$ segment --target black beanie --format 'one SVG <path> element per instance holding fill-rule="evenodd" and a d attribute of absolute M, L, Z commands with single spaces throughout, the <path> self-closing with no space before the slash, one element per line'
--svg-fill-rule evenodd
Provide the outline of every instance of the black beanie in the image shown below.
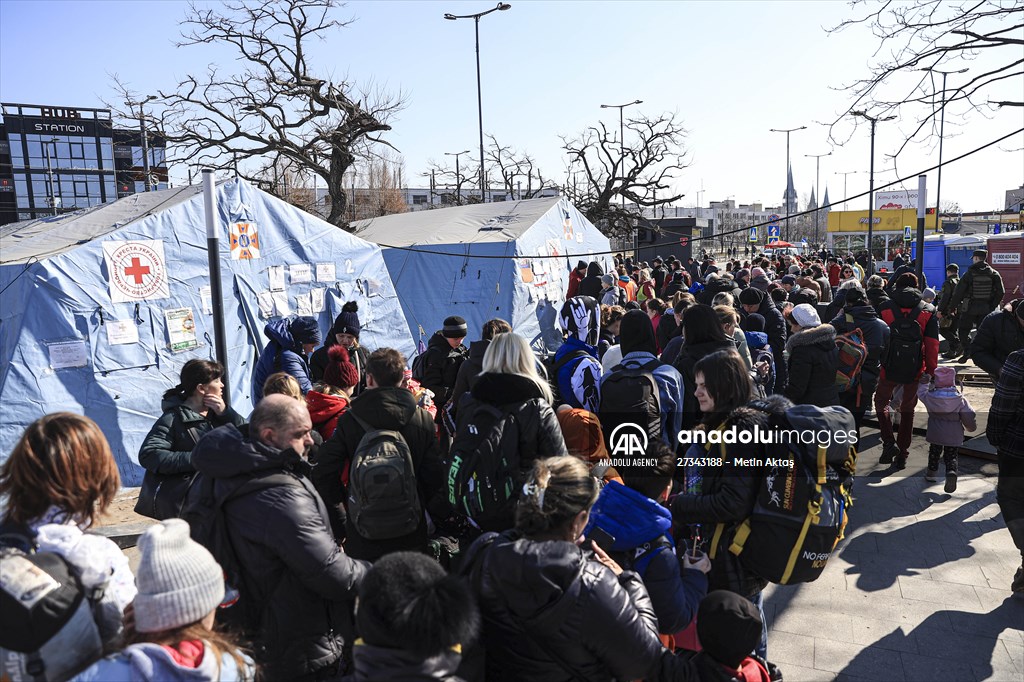
<path fill-rule="evenodd" d="M 762 620 L 756 606 L 749 600 L 728 590 L 715 590 L 708 594 L 700 603 L 697 616 L 697 633 L 703 649 L 710 657 L 735 670 L 745 658 L 750 655 L 760 641 L 762 633 Z"/>
<path fill-rule="evenodd" d="M 845 295 L 845 305 L 864 305 L 867 301 L 865 292 L 858 288 L 855 287 L 848 289 Z"/>
<path fill-rule="evenodd" d="M 370 645 L 409 651 L 418 656 L 431 657 L 459 644 L 466 645 L 474 642 L 479 626 L 479 615 L 473 596 L 464 581 L 457 576 L 446 574 L 439 564 L 423 554 L 411 552 L 394 552 L 379 559 L 361 581 L 355 619 L 357 633 Z"/>
<path fill-rule="evenodd" d="M 319 345 L 321 341 L 320 331 L 316 319 L 308 316 L 297 317 L 290 323 L 288 328 L 296 345 L 311 344 Z"/>
<path fill-rule="evenodd" d="M 442 331 L 442 335 L 447 338 L 465 338 L 468 333 L 468 327 L 465 319 L 459 316 L 450 316 L 444 320 L 444 325 Z"/>
<path fill-rule="evenodd" d="M 332 335 L 341 334 L 350 334 L 358 339 L 361 329 L 361 325 L 358 316 L 358 304 L 354 301 L 344 303 L 341 313 L 337 317 L 331 330 Z"/>
<path fill-rule="evenodd" d="M 742 290 L 739 296 L 740 303 L 744 305 L 760 305 L 764 298 L 764 293 L 758 289 L 751 287 Z"/>
<path fill-rule="evenodd" d="M 639 310 L 631 310 L 622 317 L 619 334 L 621 350 L 624 356 L 632 352 L 643 351 L 653 354 L 657 354 L 657 347 L 653 325 L 647 314 Z"/>
<path fill-rule="evenodd" d="M 741 329 L 746 332 L 764 332 L 765 328 L 765 318 L 758 313 L 753 313 L 746 316 L 741 322 Z"/>

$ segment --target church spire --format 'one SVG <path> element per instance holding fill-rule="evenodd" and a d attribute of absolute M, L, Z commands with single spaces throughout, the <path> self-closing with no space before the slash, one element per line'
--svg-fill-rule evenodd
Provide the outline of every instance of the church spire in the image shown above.
<path fill-rule="evenodd" d="M 787 187 L 784 194 L 784 205 L 787 213 L 793 213 L 797 212 L 797 194 L 794 185 L 792 170 L 791 165 L 788 170 L 788 176 Z"/>

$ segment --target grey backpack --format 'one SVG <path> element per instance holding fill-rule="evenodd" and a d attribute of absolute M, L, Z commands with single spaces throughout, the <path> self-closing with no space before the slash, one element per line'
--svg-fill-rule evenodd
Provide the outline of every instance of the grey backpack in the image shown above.
<path fill-rule="evenodd" d="M 374 428 L 351 411 L 352 416 L 365 432 L 357 446 L 350 465 L 348 496 L 348 515 L 360 536 L 369 540 L 386 540 L 408 535 L 417 529 L 423 516 L 411 452 L 407 442 L 399 431 Z"/>

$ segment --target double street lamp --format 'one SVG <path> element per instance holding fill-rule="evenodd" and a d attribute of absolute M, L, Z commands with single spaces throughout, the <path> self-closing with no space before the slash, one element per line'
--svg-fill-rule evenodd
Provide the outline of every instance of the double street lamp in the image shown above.
<path fill-rule="evenodd" d="M 961 74 L 967 72 L 967 67 L 956 71 L 942 71 L 932 68 L 919 69 L 922 71 L 940 74 L 942 75 L 942 101 L 940 109 L 939 154 L 938 161 L 938 171 L 936 187 L 936 225 L 940 231 L 942 226 L 940 200 L 941 196 L 942 159 L 943 155 L 944 121 L 944 114 L 946 102 L 945 94 L 946 90 L 946 79 L 949 74 Z"/>
<path fill-rule="evenodd" d="M 844 212 L 846 210 L 847 196 L 848 198 L 847 187 L 847 180 L 849 175 L 854 174 L 861 172 L 862 171 L 855 170 L 854 171 L 840 172 L 835 172 L 834 175 L 840 175 L 844 176 L 843 208 Z"/>
<path fill-rule="evenodd" d="M 480 63 L 479 22 L 480 18 L 496 11 L 506 11 L 512 7 L 509 3 L 500 2 L 493 8 L 483 12 L 467 15 L 456 15 L 449 13 L 443 14 L 445 20 L 474 19 L 476 52 L 476 64 L 478 99 L 479 143 L 480 179 L 481 202 L 486 202 L 483 129 L 482 118 L 482 95 L 481 86 Z"/>
<path fill-rule="evenodd" d="M 616 105 L 602 104 L 599 107 L 603 109 L 614 108 L 618 108 L 620 115 L 620 158 L 619 169 L 624 182 L 625 175 L 624 170 L 624 108 L 634 105 L 643 104 L 642 100 L 637 99 L 631 102 Z M 623 215 L 623 219 L 625 219 L 625 197 L 624 193 L 625 187 L 623 186 L 623 192 L 620 192 L 621 203 Z M 636 238 L 636 232 L 634 229 L 634 255 L 638 250 L 638 244 Z"/>
<path fill-rule="evenodd" d="M 820 158 L 832 155 L 831 151 L 825 154 L 814 155 L 810 154 L 803 155 L 808 158 L 816 158 L 816 171 L 815 190 L 816 194 L 815 219 L 815 249 L 819 248 L 819 219 L 822 197 L 820 185 Z"/>
<path fill-rule="evenodd" d="M 868 269 L 867 276 L 874 275 L 873 234 L 873 207 L 874 201 L 873 197 L 874 187 L 874 151 L 875 131 L 876 123 L 894 120 L 896 116 L 890 116 L 883 118 L 873 117 L 862 111 L 852 111 L 851 114 L 865 119 L 870 122 L 870 159 L 869 182 L 869 208 L 867 241 L 868 263 Z"/>
<path fill-rule="evenodd" d="M 770 132 L 786 133 L 786 189 L 784 194 L 785 210 L 785 232 L 784 239 L 788 241 L 790 236 L 789 231 L 790 207 L 789 184 L 789 175 L 791 170 L 790 161 L 790 134 L 793 132 L 806 129 L 806 125 L 791 129 L 770 129 Z"/>
<path fill-rule="evenodd" d="M 461 179 L 459 161 L 459 156 L 470 153 L 470 149 L 454 153 L 444 152 L 446 156 L 455 156 L 455 170 L 456 192 L 457 196 L 456 205 L 461 205 Z"/>

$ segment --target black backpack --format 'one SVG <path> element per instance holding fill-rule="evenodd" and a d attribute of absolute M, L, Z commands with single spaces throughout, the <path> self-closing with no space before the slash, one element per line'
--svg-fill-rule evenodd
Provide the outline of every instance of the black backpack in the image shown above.
<path fill-rule="evenodd" d="M 628 423 L 635 424 L 646 432 L 649 444 L 662 437 L 660 391 L 652 372 L 663 364 L 659 360 L 655 359 L 641 365 L 616 365 L 609 376 L 602 382 L 598 414 L 609 450 L 613 448 L 611 437 L 617 426 Z"/>
<path fill-rule="evenodd" d="M 450 450 L 447 476 L 449 500 L 453 507 L 480 526 L 500 521 L 508 516 L 517 497 L 516 483 L 519 475 L 518 426 L 513 413 L 485 402 L 473 400 L 460 406 L 459 422 Z"/>
<path fill-rule="evenodd" d="M 388 540 L 411 534 L 418 528 L 423 516 L 411 450 L 401 433 L 394 430 L 374 428 L 354 413 L 349 413 L 365 431 L 353 454 L 350 467 L 348 491 L 348 515 L 360 537 L 370 540 Z"/>
<path fill-rule="evenodd" d="M 412 378 L 418 382 L 422 382 L 425 373 L 426 365 L 426 351 L 420 353 L 414 358 L 411 366 Z"/>
<path fill-rule="evenodd" d="M 890 326 L 890 337 L 880 365 L 885 369 L 887 379 L 898 384 L 909 384 L 917 379 L 924 361 L 923 348 L 924 339 L 921 325 L 917 321 L 921 314 L 931 315 L 923 310 L 923 304 L 919 302 L 911 311 L 910 315 L 905 315 L 899 305 L 894 302 L 891 308 L 894 318 Z"/>

